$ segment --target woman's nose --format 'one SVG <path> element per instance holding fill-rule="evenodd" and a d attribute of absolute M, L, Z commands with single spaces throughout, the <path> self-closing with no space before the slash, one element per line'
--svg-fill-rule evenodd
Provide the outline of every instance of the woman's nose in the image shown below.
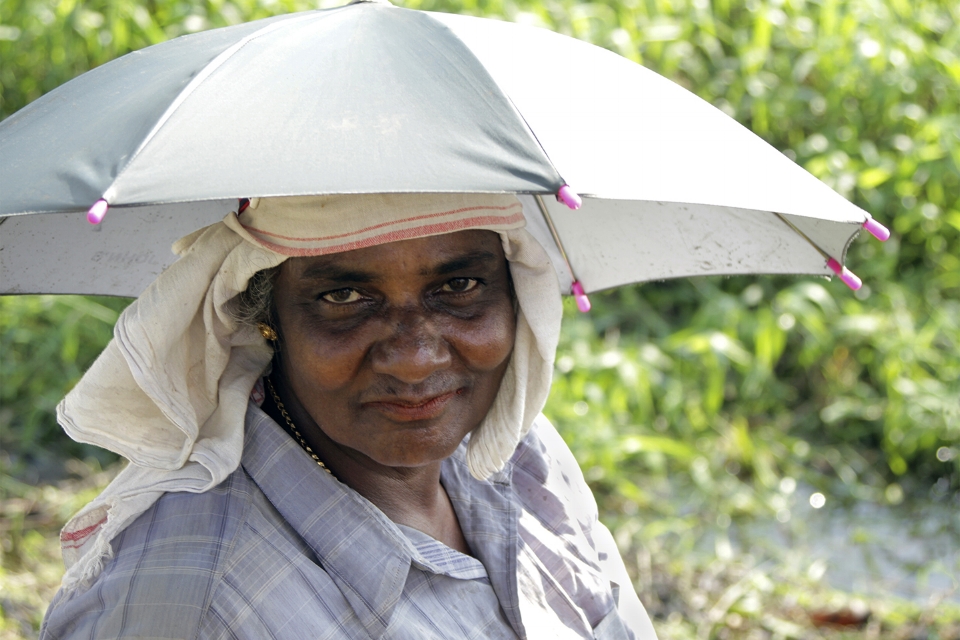
<path fill-rule="evenodd" d="M 425 314 L 419 311 L 409 311 L 400 313 L 388 323 L 387 335 L 373 348 L 372 365 L 375 372 L 389 375 L 407 384 L 416 384 L 424 381 L 436 372 L 448 368 L 452 361 L 451 349 L 436 323 Z"/>

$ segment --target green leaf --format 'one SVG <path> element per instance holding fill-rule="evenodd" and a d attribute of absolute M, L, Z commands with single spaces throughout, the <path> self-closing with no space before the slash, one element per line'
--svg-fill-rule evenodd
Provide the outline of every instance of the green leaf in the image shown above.
<path fill-rule="evenodd" d="M 874 167 L 859 173 L 857 180 L 858 186 L 862 189 L 872 189 L 877 187 L 887 181 L 893 175 L 890 171 L 884 168 L 878 167 Z"/>

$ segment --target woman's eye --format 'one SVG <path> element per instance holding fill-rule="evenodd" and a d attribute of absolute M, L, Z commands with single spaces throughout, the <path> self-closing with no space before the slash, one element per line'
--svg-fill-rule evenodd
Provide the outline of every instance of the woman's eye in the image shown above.
<path fill-rule="evenodd" d="M 479 281 L 474 278 L 454 278 L 445 283 L 441 289 L 443 292 L 462 293 L 470 291 L 477 287 Z"/>
<path fill-rule="evenodd" d="M 361 300 L 361 295 L 354 289 L 349 288 L 339 289 L 340 290 L 331 291 L 321 295 L 322 300 L 335 304 L 347 304 Z"/>

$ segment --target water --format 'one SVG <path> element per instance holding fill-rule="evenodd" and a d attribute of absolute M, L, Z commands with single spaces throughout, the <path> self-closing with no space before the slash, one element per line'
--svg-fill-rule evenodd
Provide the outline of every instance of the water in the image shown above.
<path fill-rule="evenodd" d="M 832 586 L 845 590 L 871 594 L 888 593 L 925 603 L 931 596 L 942 595 L 955 602 L 960 602 L 960 510 L 956 502 L 945 501 L 916 503 L 893 506 L 861 501 L 849 507 L 824 508 L 816 510 L 808 506 L 807 513 L 797 514 L 802 518 L 805 531 L 802 542 L 809 550 L 811 557 L 826 564 L 825 576 Z"/>
<path fill-rule="evenodd" d="M 769 553 L 792 559 L 813 578 L 820 576 L 832 587 L 845 591 L 869 595 L 893 595 L 925 605 L 936 597 L 960 604 L 960 500 L 956 494 L 950 499 L 905 502 L 896 506 L 863 501 L 845 505 L 828 502 L 822 509 L 812 508 L 809 500 L 812 490 L 800 487 L 788 523 L 747 523 L 734 525 L 730 535 L 741 551 L 763 549 Z"/>

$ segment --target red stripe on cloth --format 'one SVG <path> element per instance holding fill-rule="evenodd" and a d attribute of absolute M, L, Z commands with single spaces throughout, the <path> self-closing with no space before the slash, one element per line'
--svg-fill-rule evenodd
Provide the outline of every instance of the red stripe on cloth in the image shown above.
<path fill-rule="evenodd" d="M 258 378 L 252 389 L 249 397 L 258 406 L 262 406 L 266 396 L 262 377 Z"/>
<path fill-rule="evenodd" d="M 61 543 L 61 550 L 70 549 L 78 549 L 84 546 L 88 539 L 83 539 L 85 540 L 68 543 Z"/>
<path fill-rule="evenodd" d="M 108 520 L 106 516 L 98 522 L 85 528 L 70 532 L 64 531 L 61 532 L 60 537 L 61 543 L 68 542 L 73 542 L 90 536 Z"/>
<path fill-rule="evenodd" d="M 399 220 L 381 223 L 346 233 L 312 238 L 289 237 L 263 230 L 252 226 L 241 225 L 250 232 L 268 236 L 282 240 L 287 240 L 301 242 L 319 242 L 347 237 L 365 233 L 389 226 L 393 226 L 416 221 L 480 210 L 489 210 L 508 211 L 523 206 L 519 203 L 515 203 L 505 207 L 482 206 L 474 207 L 469 207 L 436 213 L 421 215 Z"/>
<path fill-rule="evenodd" d="M 386 243 L 431 235 L 439 235 L 474 228 L 485 225 L 502 224 L 510 224 L 521 221 L 523 217 L 523 213 L 519 213 L 505 218 L 501 216 L 486 216 L 470 218 L 406 229 L 392 231 L 387 233 L 356 241 L 333 246 L 309 249 L 299 249 L 286 247 L 265 241 L 258 238 L 258 242 L 264 247 L 282 255 L 293 257 L 306 257 L 324 255 L 359 249 Z"/>

